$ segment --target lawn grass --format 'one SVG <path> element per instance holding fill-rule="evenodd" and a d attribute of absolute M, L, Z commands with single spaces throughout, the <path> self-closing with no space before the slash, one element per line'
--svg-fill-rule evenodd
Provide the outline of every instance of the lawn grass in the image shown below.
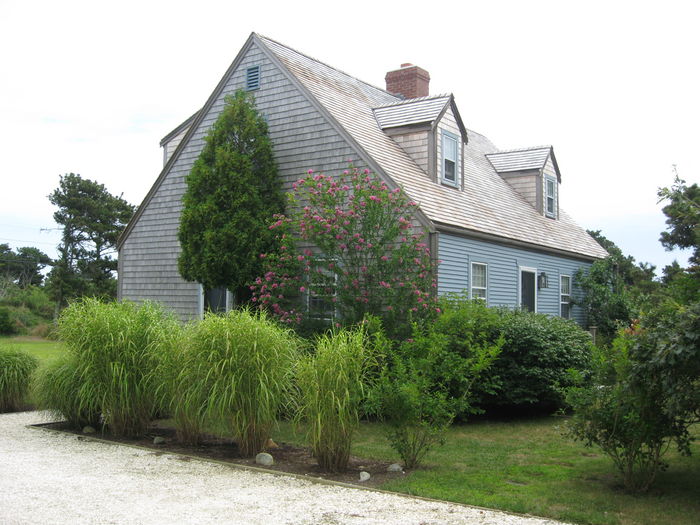
<path fill-rule="evenodd" d="M 423 467 L 408 473 L 404 478 L 385 484 L 382 489 L 520 513 L 530 514 L 577 523 L 615 525 L 698 524 L 700 515 L 700 446 L 693 444 L 693 456 L 685 458 L 672 451 L 668 454 L 670 468 L 661 474 L 650 492 L 641 496 L 623 492 L 611 461 L 597 450 L 585 447 L 561 435 L 567 418 L 550 417 L 519 421 L 479 422 L 453 426 L 448 433 L 445 446 L 428 453 Z M 362 423 L 351 453 L 359 456 L 398 461 L 398 457 L 386 444 L 381 423 Z M 303 438 L 288 425 L 283 424 L 275 439 L 299 442 Z M 695 427 L 695 435 L 700 437 L 700 428 Z"/>
<path fill-rule="evenodd" d="M 32 336 L 16 336 L 12 337 L 0 337 L 0 346 L 6 345 L 10 345 L 31 355 L 37 358 L 41 363 L 51 359 L 59 355 L 64 351 L 65 347 L 63 343 Z"/>

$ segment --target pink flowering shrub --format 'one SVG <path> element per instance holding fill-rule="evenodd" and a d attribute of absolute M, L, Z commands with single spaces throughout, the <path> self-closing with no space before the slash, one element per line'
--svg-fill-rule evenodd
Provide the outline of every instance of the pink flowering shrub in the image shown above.
<path fill-rule="evenodd" d="M 410 320 L 436 313 L 435 283 L 426 233 L 415 226 L 413 220 L 417 206 L 399 188 L 391 189 L 375 175 L 366 170 L 362 171 L 352 167 L 337 178 L 310 172 L 295 183 L 289 197 L 289 215 L 277 215 L 270 228 L 276 232 L 280 247 L 279 252 L 262 254 L 265 272 L 251 287 L 253 300 L 285 322 L 300 323 L 309 319 L 323 320 L 338 325 L 356 323 L 369 314 L 380 316 L 389 332 L 410 331 Z"/>

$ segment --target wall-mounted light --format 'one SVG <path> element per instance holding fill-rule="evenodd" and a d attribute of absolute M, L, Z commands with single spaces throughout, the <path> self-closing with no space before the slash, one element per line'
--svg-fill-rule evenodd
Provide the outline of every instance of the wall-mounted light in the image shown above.
<path fill-rule="evenodd" d="M 538 289 L 548 288 L 548 277 L 546 273 L 545 272 L 541 272 L 538 276 Z"/>

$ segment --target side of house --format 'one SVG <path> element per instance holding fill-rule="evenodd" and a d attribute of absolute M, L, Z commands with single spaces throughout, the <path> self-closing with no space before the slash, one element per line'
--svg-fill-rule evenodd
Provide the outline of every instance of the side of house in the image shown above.
<path fill-rule="evenodd" d="M 348 160 L 379 175 L 391 188 L 400 187 L 419 205 L 417 223 L 429 232 L 432 249 L 438 260 L 438 293 L 456 292 L 484 300 L 491 306 L 520 307 L 585 322 L 580 311 L 569 302 L 576 294 L 572 276 L 606 254 L 604 250 L 565 214 L 559 203 L 562 178 L 551 146 L 501 151 L 483 136 L 466 128 L 452 95 L 429 96 L 427 71 L 408 64 L 387 74 L 387 90 L 377 88 L 263 36 L 252 34 L 202 109 L 163 139 L 165 167 L 119 241 L 119 298 L 161 301 L 186 320 L 200 316 L 204 307 L 204 292 L 198 284 L 185 282 L 176 270 L 179 247 L 177 233 L 186 177 L 203 146 L 203 138 L 222 110 L 225 96 L 241 88 L 253 92 L 258 109 L 266 119 L 285 190 L 309 169 L 334 174 L 346 169 Z"/>

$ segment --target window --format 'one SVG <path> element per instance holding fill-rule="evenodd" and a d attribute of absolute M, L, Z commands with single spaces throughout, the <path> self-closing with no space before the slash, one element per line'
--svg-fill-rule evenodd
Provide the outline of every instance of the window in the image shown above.
<path fill-rule="evenodd" d="M 446 131 L 442 131 L 442 179 L 444 183 L 457 186 L 458 182 L 458 170 L 459 166 L 458 159 L 458 137 Z"/>
<path fill-rule="evenodd" d="M 487 301 L 487 265 L 482 263 L 471 263 L 471 298 Z"/>
<path fill-rule="evenodd" d="M 307 304 L 307 309 L 310 318 L 323 321 L 332 321 L 337 317 L 336 306 L 337 284 L 337 275 L 335 271 L 335 260 L 317 259 L 309 274 L 308 289 L 306 290 Z"/>
<path fill-rule="evenodd" d="M 569 320 L 571 311 L 571 277 L 567 275 L 560 275 L 560 316 Z"/>
<path fill-rule="evenodd" d="M 246 73 L 246 90 L 250 91 L 259 89 L 260 85 L 260 66 L 255 66 L 247 68 Z"/>
<path fill-rule="evenodd" d="M 545 179 L 546 193 L 546 200 L 545 205 L 546 215 L 553 218 L 556 218 L 556 179 L 548 177 Z"/>

